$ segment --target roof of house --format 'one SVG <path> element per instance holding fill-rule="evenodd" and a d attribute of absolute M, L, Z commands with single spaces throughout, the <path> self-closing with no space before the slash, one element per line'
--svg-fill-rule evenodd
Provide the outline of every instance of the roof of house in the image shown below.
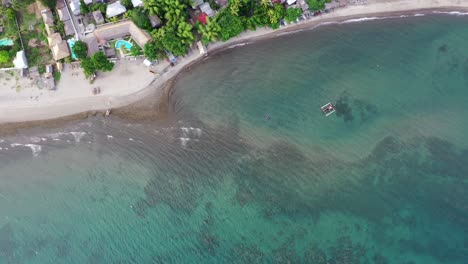
<path fill-rule="evenodd" d="M 72 12 L 75 16 L 80 14 L 81 13 L 80 9 L 81 3 L 79 0 L 72 0 L 70 4 L 70 8 Z"/>
<path fill-rule="evenodd" d="M 2 2 L 3 6 L 9 7 L 10 5 L 11 7 L 12 1 L 13 0 L 3 0 Z"/>
<path fill-rule="evenodd" d="M 110 48 L 112 49 L 105 49 L 104 54 L 105 52 L 106 57 L 114 57 L 116 54 L 116 52 L 114 48 Z"/>
<path fill-rule="evenodd" d="M 93 12 L 92 13 L 93 17 L 96 23 L 96 24 L 100 24 L 104 23 L 104 17 L 102 13 L 98 10 L 97 10 Z"/>
<path fill-rule="evenodd" d="M 49 46 L 53 46 L 57 44 L 62 43 L 62 39 L 60 34 L 58 33 L 54 33 L 47 36 L 47 41 L 48 39 Z"/>
<path fill-rule="evenodd" d="M 63 41 L 62 42 L 55 45 L 51 48 L 52 54 L 54 58 L 56 61 L 64 58 L 70 56 L 70 52 L 68 47 L 67 42 Z"/>
<path fill-rule="evenodd" d="M 57 9 L 61 9 L 61 8 L 65 7 L 64 1 L 62 0 L 57 0 L 56 3 L 56 7 Z"/>
<path fill-rule="evenodd" d="M 41 15 L 45 24 L 48 25 L 54 25 L 54 22 L 52 12 L 49 10 L 43 10 L 42 12 L 41 10 Z"/>
<path fill-rule="evenodd" d="M 205 24 L 207 23 L 207 17 L 208 17 L 206 13 L 201 13 L 197 18 L 197 19 L 200 23 Z"/>
<path fill-rule="evenodd" d="M 13 63 L 16 69 L 17 68 L 27 68 L 28 66 L 28 65 L 24 50 L 23 50 L 16 52 L 16 57 L 14 58 Z"/>
<path fill-rule="evenodd" d="M 96 53 L 99 52 L 99 48 L 98 41 L 95 35 L 91 34 L 90 34 L 85 37 L 84 41 L 87 45 L 87 55 L 90 56 L 91 56 Z"/>
<path fill-rule="evenodd" d="M 161 25 L 161 21 L 159 17 L 156 15 L 149 15 L 148 18 L 150 22 L 150 23 L 153 28 L 158 26 Z"/>
<path fill-rule="evenodd" d="M 151 40 L 151 36 L 145 31 L 139 28 L 131 21 L 127 20 L 128 21 L 123 21 L 113 24 L 103 26 L 96 29 L 93 33 L 95 35 L 99 42 L 104 44 L 107 41 L 112 39 L 121 38 L 128 35 L 131 35 L 134 41 L 141 47 Z"/>
<path fill-rule="evenodd" d="M 294 4 L 296 1 L 297 0 L 287 0 L 287 4 L 290 5 Z"/>
<path fill-rule="evenodd" d="M 68 36 L 74 35 L 75 33 L 72 22 L 71 20 L 68 20 L 64 22 L 64 27 L 65 35 Z"/>
<path fill-rule="evenodd" d="M 49 24 L 45 24 L 45 29 L 48 35 L 53 34 L 55 31 L 53 27 L 48 25 Z"/>
<path fill-rule="evenodd" d="M 58 16 L 61 21 L 66 21 L 70 19 L 70 17 L 68 11 L 67 12 L 66 7 L 62 7 L 64 8 L 57 9 L 57 12 Z"/>
<path fill-rule="evenodd" d="M 201 5 L 200 6 L 201 13 L 202 12 L 206 14 L 210 17 L 212 17 L 216 14 L 215 13 L 211 8 L 208 2 L 206 2 Z"/>
<path fill-rule="evenodd" d="M 192 8 L 194 9 L 198 7 L 199 6 L 204 3 L 204 0 L 192 0 Z"/>
<path fill-rule="evenodd" d="M 107 5 L 106 14 L 106 16 L 110 18 L 121 14 L 125 12 L 126 12 L 126 8 L 119 2 L 121 1 L 117 1 L 115 2 Z"/>
<path fill-rule="evenodd" d="M 93 0 L 84 0 L 85 4 L 87 4 L 88 5 L 93 3 Z"/>
<path fill-rule="evenodd" d="M 143 1 L 141 0 L 131 0 L 132 4 L 134 7 L 141 6 L 143 5 Z"/>

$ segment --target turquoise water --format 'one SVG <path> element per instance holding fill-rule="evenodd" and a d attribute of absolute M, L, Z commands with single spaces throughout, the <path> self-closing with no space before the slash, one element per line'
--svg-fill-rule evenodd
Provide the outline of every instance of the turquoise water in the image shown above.
<path fill-rule="evenodd" d="M 73 48 L 75 44 L 76 40 L 74 39 L 68 39 L 67 42 L 71 52 L 71 55 L 72 59 L 77 59 L 77 57 L 75 53 L 74 52 Z"/>
<path fill-rule="evenodd" d="M 23 131 L 18 136 L 1 138 L 0 144 L 0 263 L 398 263 L 467 263 L 468 257 L 468 165 L 467 108 L 468 68 L 468 17 L 426 16 L 330 26 L 235 48 L 209 58 L 180 77 L 169 99 L 169 116 L 163 121 L 132 122 L 127 120 L 91 118 L 54 129 L 39 128 Z M 320 106 L 330 101 L 337 102 L 337 113 L 326 118 L 320 113 Z"/>
<path fill-rule="evenodd" d="M 12 46 L 14 44 L 13 41 L 13 40 L 6 38 L 2 39 L 0 39 L 0 46 Z"/>
<path fill-rule="evenodd" d="M 119 40 L 115 43 L 115 47 L 118 49 L 119 49 L 123 46 L 125 49 L 129 50 L 131 49 L 133 45 L 129 42 L 124 40 Z"/>

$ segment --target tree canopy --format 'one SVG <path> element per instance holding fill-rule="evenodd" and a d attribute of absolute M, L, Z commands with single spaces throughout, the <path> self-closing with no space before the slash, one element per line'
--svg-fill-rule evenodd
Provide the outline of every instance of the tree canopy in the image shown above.
<path fill-rule="evenodd" d="M 127 10 L 129 10 L 133 8 L 133 5 L 131 0 L 120 0 L 121 4 L 126 7 Z"/>
<path fill-rule="evenodd" d="M 130 15 L 131 20 L 140 28 L 148 30 L 152 28 L 149 20 L 147 15 L 148 15 L 146 11 L 141 7 L 138 7 L 128 11 Z"/>
<path fill-rule="evenodd" d="M 104 53 L 105 52 L 97 52 L 92 56 L 88 58 L 83 59 L 81 62 L 81 68 L 83 68 L 85 76 L 88 78 L 93 75 L 96 71 L 101 71 L 105 72 L 110 71 L 113 69 L 114 65 L 113 63 L 109 61 Z"/>
<path fill-rule="evenodd" d="M 86 58 L 87 56 L 87 45 L 85 42 L 81 41 L 76 41 L 73 47 L 73 51 L 77 57 L 78 59 L 82 60 Z"/>
<path fill-rule="evenodd" d="M 229 39 L 238 35 L 245 30 L 244 24 L 240 17 L 236 16 L 232 14 L 232 11 L 225 9 L 218 13 L 216 18 L 218 23 L 221 28 L 220 36 L 221 40 L 226 41 Z"/>
<path fill-rule="evenodd" d="M 6 63 L 10 61 L 10 56 L 9 52 L 5 50 L 1 50 L 0 53 L 0 63 Z"/>
<path fill-rule="evenodd" d="M 302 12 L 303 11 L 299 8 L 289 8 L 286 10 L 286 14 L 285 18 L 286 22 L 294 22 L 301 16 Z"/>
<path fill-rule="evenodd" d="M 219 24 L 217 23 L 216 19 L 213 19 L 207 18 L 207 22 L 206 25 L 202 25 L 201 23 L 197 23 L 197 29 L 199 33 L 200 33 L 202 37 L 202 41 L 205 45 L 209 43 L 209 42 L 213 42 L 217 41 L 219 36 L 221 32 L 221 28 Z"/>
<path fill-rule="evenodd" d="M 56 0 L 40 0 L 42 4 L 50 8 L 51 9 L 55 9 L 56 5 Z"/>
<path fill-rule="evenodd" d="M 153 60 L 163 57 L 165 55 L 164 50 L 161 43 L 153 41 L 146 43 L 144 47 L 144 54 L 148 59 Z"/>

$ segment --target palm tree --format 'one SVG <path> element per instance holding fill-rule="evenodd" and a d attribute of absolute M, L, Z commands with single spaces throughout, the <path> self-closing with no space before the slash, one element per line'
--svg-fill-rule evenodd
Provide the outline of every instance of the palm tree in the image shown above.
<path fill-rule="evenodd" d="M 192 31 L 193 27 L 182 19 L 181 19 L 178 24 L 177 30 L 176 33 L 177 36 L 183 44 L 189 45 L 194 42 L 194 37 Z"/>
<path fill-rule="evenodd" d="M 221 31 L 221 27 L 220 26 L 216 21 L 216 19 L 210 20 L 212 19 L 207 18 L 207 20 L 206 25 L 202 26 L 204 25 L 199 24 L 198 28 L 198 32 L 202 35 L 202 41 L 205 45 L 209 43 L 210 42 L 214 42 L 218 40 L 218 37 Z"/>

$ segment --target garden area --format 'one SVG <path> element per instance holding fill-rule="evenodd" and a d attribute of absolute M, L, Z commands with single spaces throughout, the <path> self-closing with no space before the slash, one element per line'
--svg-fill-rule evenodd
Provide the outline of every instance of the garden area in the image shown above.
<path fill-rule="evenodd" d="M 12 61 L 16 55 L 17 51 L 21 50 L 21 47 L 17 30 L 15 19 L 15 11 L 11 9 L 0 7 L 0 62 L 0 68 L 6 68 L 13 67 Z"/>
<path fill-rule="evenodd" d="M 47 36 L 43 22 L 38 11 L 35 3 L 31 3 L 24 12 L 18 12 L 18 21 L 20 25 L 20 30 L 23 40 L 26 54 L 28 61 L 29 67 L 36 66 L 43 66 L 50 63 L 53 59 L 49 49 L 47 40 Z"/>

